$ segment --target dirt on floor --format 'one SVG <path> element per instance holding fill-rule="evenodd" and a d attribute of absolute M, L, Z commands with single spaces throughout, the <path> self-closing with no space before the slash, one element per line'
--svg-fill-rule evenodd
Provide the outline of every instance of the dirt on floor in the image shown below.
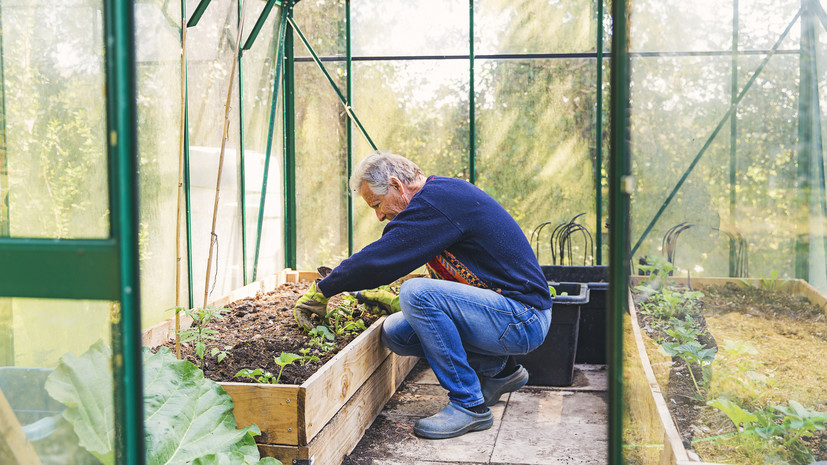
<path fill-rule="evenodd" d="M 215 330 L 214 339 L 207 341 L 204 371 L 206 378 L 221 382 L 255 382 L 248 378 L 233 376 L 243 369 L 262 369 L 276 376 L 281 368 L 274 360 L 283 352 L 297 354 L 308 346 L 311 338 L 297 326 L 293 316 L 294 303 L 309 289 L 310 282 L 284 283 L 273 291 L 233 302 L 226 306 L 227 311 L 223 313 L 223 319 L 217 319 L 208 324 L 209 329 Z M 285 366 L 278 384 L 301 384 L 357 336 L 349 334 L 335 336 L 335 348 L 325 352 L 313 346 L 307 355 L 317 356 L 320 360 L 303 364 L 295 363 Z M 379 318 L 367 310 L 364 305 L 357 305 L 352 318 L 363 320 L 367 327 Z M 182 343 L 181 347 L 182 357 L 199 366 L 201 362 L 196 355 L 193 343 Z M 331 298 L 328 308 L 332 308 L 339 304 L 343 298 L 340 294 Z M 209 355 L 213 348 L 227 353 L 220 363 L 217 356 Z M 169 341 L 165 346 L 175 353 L 175 341 Z"/>

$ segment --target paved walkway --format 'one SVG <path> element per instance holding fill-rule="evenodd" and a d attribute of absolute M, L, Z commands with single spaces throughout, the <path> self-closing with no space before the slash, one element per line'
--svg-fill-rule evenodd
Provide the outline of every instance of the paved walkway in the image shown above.
<path fill-rule="evenodd" d="M 388 403 L 351 454 L 343 460 L 342 465 L 549 465 L 554 464 L 605 465 L 608 461 L 607 398 L 607 377 L 604 365 L 576 365 L 573 387 L 563 388 L 527 386 L 502 398 L 492 409 L 495 421 L 492 428 L 445 440 L 429 440 L 416 437 L 411 430 L 416 419 L 436 413 L 447 403 L 447 392 L 440 386 L 426 362 L 420 361 Z"/>

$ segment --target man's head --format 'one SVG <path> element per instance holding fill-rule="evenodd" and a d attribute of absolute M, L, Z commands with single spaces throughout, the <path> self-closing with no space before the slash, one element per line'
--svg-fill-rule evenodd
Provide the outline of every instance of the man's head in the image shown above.
<path fill-rule="evenodd" d="M 375 210 L 377 217 L 380 221 L 391 220 L 399 213 L 406 208 L 414 194 L 421 188 L 425 181 L 424 173 L 415 163 L 401 156 L 386 152 L 377 151 L 369 155 L 358 164 L 350 179 L 350 187 L 354 192 L 359 192 L 367 204 Z"/>

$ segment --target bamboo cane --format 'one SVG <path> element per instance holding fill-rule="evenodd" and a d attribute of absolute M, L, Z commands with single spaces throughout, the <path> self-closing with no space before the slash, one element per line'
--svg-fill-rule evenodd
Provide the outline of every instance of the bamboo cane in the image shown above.
<path fill-rule="evenodd" d="M 246 13 L 247 0 L 242 0 L 241 16 L 238 29 L 230 76 L 226 101 L 225 105 L 224 122 L 220 151 L 213 212 L 210 239 L 210 243 L 205 281 L 203 308 L 206 308 L 208 302 L 209 290 L 209 282 L 214 245 L 213 237 L 215 236 L 215 232 L 220 190 L 220 182 L 223 169 L 223 164 L 226 142 L 229 137 L 229 115 L 236 67 L 240 50 L 243 26 Z"/>
<path fill-rule="evenodd" d="M 178 183 L 176 217 L 176 263 L 175 286 L 175 303 L 176 307 L 175 316 L 175 350 L 177 359 L 181 359 L 181 352 L 179 332 L 180 332 L 180 311 L 181 307 L 180 296 L 181 274 L 181 217 L 183 190 L 184 156 L 185 133 L 186 97 L 185 93 L 186 85 L 186 35 L 187 27 L 182 16 L 182 30 L 181 73 L 180 90 L 181 95 L 180 104 L 180 131 L 178 161 Z"/>

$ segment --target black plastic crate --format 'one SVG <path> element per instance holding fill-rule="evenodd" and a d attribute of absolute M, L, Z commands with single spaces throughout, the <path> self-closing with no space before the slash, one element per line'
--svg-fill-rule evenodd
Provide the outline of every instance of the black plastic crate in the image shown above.
<path fill-rule="evenodd" d="M 607 364 L 606 336 L 608 282 L 608 266 L 564 266 L 554 265 L 541 267 L 547 280 L 553 282 L 564 282 L 585 283 L 589 285 L 590 301 L 581 307 L 576 363 L 595 364 Z"/>
<path fill-rule="evenodd" d="M 568 386 L 572 384 L 578 337 L 578 327 L 580 319 L 581 306 L 589 302 L 589 286 L 579 283 L 554 283 L 550 285 L 557 291 L 557 296 L 553 298 L 551 326 L 543 344 L 531 353 L 515 357 L 516 363 L 523 365 L 529 372 L 529 385 L 544 386 Z"/>

